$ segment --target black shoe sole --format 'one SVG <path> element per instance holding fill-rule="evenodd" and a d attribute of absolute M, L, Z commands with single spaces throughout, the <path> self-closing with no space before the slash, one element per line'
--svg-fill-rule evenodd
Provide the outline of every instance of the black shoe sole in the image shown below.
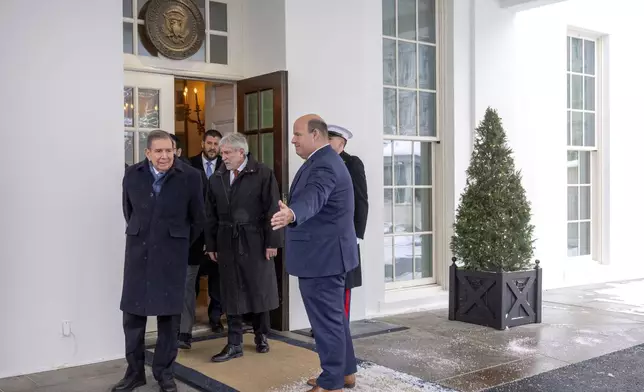
<path fill-rule="evenodd" d="M 224 359 L 216 359 L 215 357 L 211 358 L 211 362 L 217 363 L 221 363 L 226 362 L 233 359 L 242 357 L 243 355 L 243 351 L 242 353 L 238 353 L 231 356 L 229 356 Z"/>
<path fill-rule="evenodd" d="M 111 391 L 114 392 L 132 392 L 136 389 L 146 385 L 148 383 L 144 380 L 142 381 L 140 381 L 127 388 L 122 389 L 118 389 L 112 388 Z"/>
<path fill-rule="evenodd" d="M 354 384 L 344 384 L 343 388 L 346 389 L 354 389 L 356 386 L 355 382 Z M 310 387 L 314 387 L 318 385 L 314 384 L 312 384 L 307 382 L 306 385 Z"/>

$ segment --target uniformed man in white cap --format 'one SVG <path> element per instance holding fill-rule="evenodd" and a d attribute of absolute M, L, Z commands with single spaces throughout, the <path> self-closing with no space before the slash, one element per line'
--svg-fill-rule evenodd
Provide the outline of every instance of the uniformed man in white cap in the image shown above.
<path fill-rule="evenodd" d="M 338 153 L 345 163 L 352 179 L 354 190 L 355 203 L 354 222 L 356 234 L 359 239 L 363 239 L 366 227 L 368 211 L 368 205 L 367 184 L 364 165 L 359 157 L 351 155 L 344 151 L 348 140 L 352 138 L 352 133 L 346 128 L 335 125 L 329 125 L 328 130 L 331 147 Z M 345 311 L 347 318 L 349 318 L 351 297 L 351 289 L 362 286 L 361 264 L 359 260 L 358 267 L 347 273 L 345 288 Z M 360 256 L 359 246 L 358 248 L 358 255 Z"/>
<path fill-rule="evenodd" d="M 354 213 L 354 223 L 356 235 L 359 240 L 364 239 L 368 213 L 368 203 L 367 184 L 364 165 L 360 158 L 349 154 L 344 151 L 348 140 L 352 138 L 352 133 L 346 128 L 335 125 L 328 125 L 329 145 L 338 153 L 345 163 L 353 182 L 355 206 Z M 358 247 L 358 267 L 351 271 L 347 272 L 345 282 L 345 299 L 344 301 L 346 318 L 350 320 L 351 289 L 362 286 L 362 277 L 359 244 Z M 311 328 L 311 336 L 314 336 L 314 332 Z"/>

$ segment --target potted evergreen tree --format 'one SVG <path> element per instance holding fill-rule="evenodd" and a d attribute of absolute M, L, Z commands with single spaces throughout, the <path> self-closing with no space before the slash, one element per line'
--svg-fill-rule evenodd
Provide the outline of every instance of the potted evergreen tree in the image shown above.
<path fill-rule="evenodd" d="M 453 256 L 450 271 L 449 304 L 449 319 L 502 329 L 525 324 L 541 322 L 541 272 L 538 259 L 533 265 L 534 242 L 533 237 L 534 226 L 530 223 L 531 209 L 521 182 L 521 173 L 515 169 L 512 152 L 507 143 L 507 138 L 498 114 L 494 109 L 488 108 L 482 121 L 476 131 L 476 140 L 467 174 L 466 188 L 462 194 L 456 217 L 451 245 Z"/>

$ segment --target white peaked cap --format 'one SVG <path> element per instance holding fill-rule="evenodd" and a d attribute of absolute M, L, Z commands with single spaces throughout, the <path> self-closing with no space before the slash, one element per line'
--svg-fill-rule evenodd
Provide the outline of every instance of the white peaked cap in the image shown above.
<path fill-rule="evenodd" d="M 328 131 L 331 137 L 332 136 L 339 136 L 347 140 L 351 139 L 353 135 L 352 134 L 348 129 L 335 125 L 328 125 Z"/>

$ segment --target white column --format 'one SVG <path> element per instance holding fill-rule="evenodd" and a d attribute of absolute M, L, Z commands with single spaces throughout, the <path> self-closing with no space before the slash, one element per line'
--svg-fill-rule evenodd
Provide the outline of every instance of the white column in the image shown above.
<path fill-rule="evenodd" d="M 366 169 L 370 206 L 365 241 L 361 248 L 362 254 L 363 287 L 354 290 L 352 296 L 352 320 L 364 318 L 367 311 L 375 312 L 384 297 L 384 271 L 382 213 L 383 198 L 382 115 L 382 1 L 366 0 L 353 1 L 339 0 L 299 0 L 286 2 L 286 63 L 289 74 L 289 131 L 297 117 L 311 112 L 316 113 L 332 124 L 341 124 L 351 130 L 354 136 L 347 146 L 347 151 L 362 158 Z M 296 278 L 290 278 L 290 329 L 304 328 L 309 324 L 301 299 Z M 289 156 L 289 169 L 292 179 L 303 161 L 290 147 Z"/>
<path fill-rule="evenodd" d="M 121 2 L 87 0 L 45 1 L 4 0 L 0 5 L 0 77 L 2 88 L 0 92 L 0 133 L 3 149 L 0 159 L 1 174 L 0 211 L 1 238 L 0 251 L 0 348 L 0 377 L 110 359 L 124 355 L 119 306 L 123 266 L 124 226 L 121 208 L 121 181 L 124 168 L 123 160 L 122 57 Z M 73 337 L 62 337 L 62 320 L 71 320 Z"/>

